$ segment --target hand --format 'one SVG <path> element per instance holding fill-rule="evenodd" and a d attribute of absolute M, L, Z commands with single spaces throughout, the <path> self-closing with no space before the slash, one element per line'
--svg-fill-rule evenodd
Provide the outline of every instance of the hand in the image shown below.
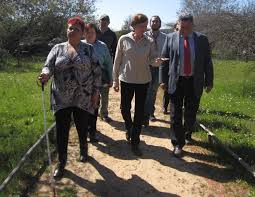
<path fill-rule="evenodd" d="M 165 83 L 161 83 L 160 85 L 161 89 L 166 90 L 167 90 L 167 85 Z"/>
<path fill-rule="evenodd" d="M 206 93 L 209 93 L 211 91 L 213 87 L 211 86 L 206 86 L 205 89 Z"/>
<path fill-rule="evenodd" d="M 98 107 L 99 95 L 99 93 L 97 92 L 93 95 L 92 94 L 91 100 L 92 104 L 96 109 Z"/>
<path fill-rule="evenodd" d="M 113 86 L 113 88 L 115 92 L 119 92 L 119 84 L 118 83 L 114 83 Z"/>
<path fill-rule="evenodd" d="M 38 78 L 38 79 L 41 83 L 46 84 L 48 81 L 50 77 L 49 74 L 41 73 Z"/>
<path fill-rule="evenodd" d="M 156 58 L 155 62 L 156 64 L 156 65 L 160 66 L 163 62 L 162 58 Z"/>

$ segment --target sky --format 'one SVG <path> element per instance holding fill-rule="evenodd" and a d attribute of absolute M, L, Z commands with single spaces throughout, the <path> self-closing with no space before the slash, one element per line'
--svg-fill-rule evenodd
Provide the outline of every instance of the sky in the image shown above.
<path fill-rule="evenodd" d="M 149 18 L 154 15 L 159 15 L 162 21 L 162 28 L 164 23 L 175 22 L 177 18 L 177 12 L 180 8 L 181 4 L 181 0 L 123 0 L 125 1 L 119 0 L 97 0 L 96 4 L 96 10 L 97 8 L 96 15 L 99 16 L 105 14 L 109 15 L 110 19 L 110 23 L 109 27 L 115 31 L 120 30 L 124 22 L 124 20 L 128 18 L 128 16 L 133 15 L 137 13 L 141 13 L 145 14 Z"/>

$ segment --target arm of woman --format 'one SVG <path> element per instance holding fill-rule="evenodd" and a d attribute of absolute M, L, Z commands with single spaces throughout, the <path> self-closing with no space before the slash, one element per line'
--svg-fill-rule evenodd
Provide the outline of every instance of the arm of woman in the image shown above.
<path fill-rule="evenodd" d="M 122 62 L 123 46 L 122 41 L 122 37 L 121 37 L 118 42 L 117 48 L 116 51 L 114 63 L 113 70 L 113 87 L 116 92 L 120 91 L 119 90 L 119 78 L 120 66 Z"/>
<path fill-rule="evenodd" d="M 47 82 L 53 74 L 57 54 L 56 50 L 57 52 L 57 45 L 53 47 L 48 55 L 43 68 L 42 67 L 42 71 L 38 78 L 41 82 L 42 83 L 47 83 Z"/>
<path fill-rule="evenodd" d="M 110 55 L 109 51 L 106 45 L 103 46 L 105 46 L 104 49 L 105 52 L 104 57 L 104 63 L 103 63 L 105 68 L 107 69 L 107 73 L 109 81 L 109 87 L 111 87 L 113 82 L 111 81 L 113 81 L 112 76 L 113 66 L 112 59 Z"/>
<path fill-rule="evenodd" d="M 100 64 L 93 47 L 92 46 L 90 47 L 91 53 L 91 65 L 93 77 L 93 84 L 92 95 L 91 100 L 94 106 L 97 106 L 99 97 L 99 89 L 101 86 L 101 68 Z"/>

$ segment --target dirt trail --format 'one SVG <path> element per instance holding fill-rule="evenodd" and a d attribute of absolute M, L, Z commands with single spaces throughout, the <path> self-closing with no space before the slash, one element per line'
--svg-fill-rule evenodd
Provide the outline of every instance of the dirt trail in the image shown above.
<path fill-rule="evenodd" d="M 150 124 L 149 128 L 143 129 L 141 139 L 141 148 L 144 155 L 140 158 L 134 157 L 130 149 L 130 145 L 126 142 L 123 122 L 119 108 L 119 95 L 111 90 L 110 97 L 109 113 L 114 121 L 109 124 L 103 122 L 99 119 L 97 127 L 99 131 L 98 136 L 101 141 L 97 144 L 89 144 L 89 154 L 92 158 L 89 163 L 81 163 L 77 161 L 79 153 L 77 134 L 75 128 L 71 128 L 68 151 L 68 161 L 64 178 L 57 182 L 57 192 L 63 196 L 69 196 L 62 191 L 72 188 L 78 197 L 92 196 L 115 197 L 136 197 L 185 196 L 228 196 L 248 196 L 246 189 L 233 182 L 231 171 L 225 166 L 220 165 L 215 162 L 215 155 L 206 149 L 206 144 L 198 141 L 197 145 L 189 146 L 184 147 L 185 155 L 181 160 L 172 156 L 172 146 L 169 139 L 169 116 L 163 115 L 160 111 L 160 101 L 157 101 L 156 116 L 159 120 Z M 50 187 L 49 186 L 49 170 L 43 174 L 38 183 L 35 192 L 29 196 L 43 197 L 49 196 Z"/>

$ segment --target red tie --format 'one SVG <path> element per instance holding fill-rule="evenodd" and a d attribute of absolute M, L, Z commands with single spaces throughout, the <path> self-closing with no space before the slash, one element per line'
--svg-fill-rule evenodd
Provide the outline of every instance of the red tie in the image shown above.
<path fill-rule="evenodd" d="M 189 43 L 188 37 L 185 37 L 184 40 L 184 74 L 185 76 L 189 76 L 191 73 L 191 56 L 190 52 Z"/>

